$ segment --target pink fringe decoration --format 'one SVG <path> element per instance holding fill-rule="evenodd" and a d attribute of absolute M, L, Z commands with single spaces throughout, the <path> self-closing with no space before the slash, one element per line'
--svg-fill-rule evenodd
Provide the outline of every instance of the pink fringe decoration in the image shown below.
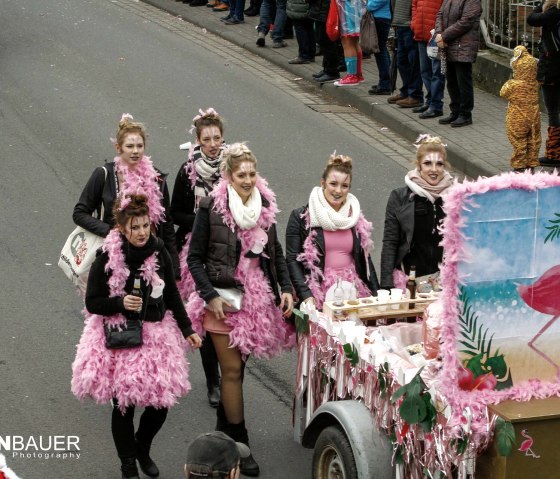
<path fill-rule="evenodd" d="M 463 235 L 462 230 L 465 225 L 461 215 L 463 210 L 467 210 L 473 202 L 469 196 L 507 188 L 534 191 L 538 189 L 560 186 L 560 177 L 555 173 L 505 173 L 501 175 L 455 185 L 449 189 L 445 199 L 446 216 L 442 224 L 443 239 L 442 243 L 445 253 L 444 260 L 441 270 L 441 281 L 443 288 L 439 301 L 444 307 L 443 312 L 442 341 L 443 369 L 441 375 L 441 389 L 452 408 L 451 424 L 460 424 L 464 419 L 463 415 L 466 408 L 470 408 L 473 415 L 471 422 L 474 447 L 484 445 L 489 439 L 489 426 L 486 405 L 498 403 L 505 400 L 527 401 L 532 398 L 544 398 L 552 396 L 560 396 L 560 383 L 543 383 L 536 378 L 503 391 L 479 391 L 475 393 L 461 390 L 458 386 L 457 372 L 460 365 L 457 356 L 457 339 L 459 332 L 458 318 L 461 307 L 459 296 L 458 264 L 463 256 Z"/>
<path fill-rule="evenodd" d="M 114 397 L 118 399 L 120 409 L 124 411 L 127 406 L 134 405 L 140 406 L 169 407 L 176 403 L 178 397 L 186 395 L 191 388 L 188 378 L 188 363 L 184 356 L 188 348 L 170 310 L 166 313 L 162 321 L 157 323 L 143 322 L 143 345 L 138 348 L 112 350 L 105 348 L 104 322 L 115 325 L 124 323 L 125 317 L 121 313 L 108 317 L 90 314 L 84 308 L 85 326 L 77 348 L 77 354 L 72 366 L 73 374 L 71 384 L 72 393 L 81 400 L 89 396 L 99 403 L 106 403 Z M 111 298 L 125 295 L 124 287 L 130 273 L 126 265 L 122 245 L 122 239 L 118 230 L 112 229 L 101 248 L 110 255 L 105 271 L 111 274 L 108 282 Z M 146 259 L 140 268 L 141 276 L 146 282 L 151 283 L 159 279 L 157 252 Z"/>
<path fill-rule="evenodd" d="M 335 283 L 338 277 L 344 280 L 351 282 L 355 281 L 359 296 L 363 297 L 372 295 L 369 289 L 358 276 L 354 268 L 347 268 L 343 272 L 337 271 L 321 271 L 319 266 L 320 260 L 320 253 L 316 245 L 315 241 L 317 234 L 317 230 L 310 230 L 308 235 L 303 244 L 303 250 L 296 258 L 297 261 L 303 263 L 305 267 L 310 273 L 306 275 L 307 283 L 315 299 L 317 309 L 321 310 L 327 290 Z M 365 255 L 366 264 L 368 264 L 368 257 L 373 247 L 373 242 L 371 236 L 373 229 L 372 223 L 366 220 L 362 213 L 355 227 L 360 243 Z M 302 219 L 304 219 L 307 229 L 309 229 L 309 212 L 307 209 L 302 215 Z"/>
<path fill-rule="evenodd" d="M 253 355 L 259 358 L 269 358 L 292 348 L 295 344 L 295 329 L 284 321 L 281 311 L 275 304 L 274 294 L 261 268 L 250 269 L 250 260 L 244 256 L 251 249 L 257 237 L 259 228 L 266 231 L 275 223 L 278 210 L 274 193 L 268 187 L 267 182 L 258 175 L 256 186 L 261 194 L 269 203 L 268 207 L 263 207 L 256 227 L 250 230 L 239 230 L 228 207 L 227 192 L 228 179 L 219 180 L 211 194 L 214 198 L 214 210 L 222 216 L 226 225 L 236 232 L 241 242 L 241 257 L 234 275 L 237 280 L 244 284 L 243 309 L 236 313 L 228 313 L 225 322 L 234 329 L 229 334 L 230 346 L 238 348 L 244 356 Z M 202 324 L 204 313 L 204 301 L 194 292 L 188 297 L 187 312 L 193 324 L 193 328 L 200 334 L 205 334 Z"/>
<path fill-rule="evenodd" d="M 404 293 L 406 290 L 406 284 L 408 280 L 407 276 L 403 271 L 398 269 L 394 269 L 393 272 L 393 283 L 395 288 L 397 288 L 402 289 Z"/>
<path fill-rule="evenodd" d="M 165 210 L 162 204 L 162 200 L 163 196 L 159 186 L 158 180 L 160 176 L 149 157 L 145 156 L 140 160 L 136 167 L 132 169 L 119 156 L 114 158 L 117 173 L 121 173 L 123 177 L 125 188 L 119 192 L 120 195 L 133 194 L 143 194 L 148 197 L 149 215 L 151 222 L 155 225 L 159 225 L 165 218 Z"/>

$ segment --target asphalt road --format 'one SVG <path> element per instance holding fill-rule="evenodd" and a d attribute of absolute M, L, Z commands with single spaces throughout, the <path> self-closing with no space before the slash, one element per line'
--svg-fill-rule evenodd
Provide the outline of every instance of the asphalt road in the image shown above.
<path fill-rule="evenodd" d="M 318 182 L 327 157 L 335 149 L 354 158 L 353 192 L 359 197 L 366 216 L 375 223 L 374 263 L 378 264 L 385 204 L 390 190 L 402 184 L 405 168 L 373 147 L 370 135 L 358 129 L 341 126 L 341 116 L 320 113 L 308 105 L 329 103 L 328 99 L 313 96 L 302 81 L 291 78 L 225 42 L 173 18 L 148 5 L 130 0 L 1 0 L 0 25 L 0 152 L 2 169 L 0 195 L 1 227 L 0 361 L 0 449 L 20 478 L 120 478 L 110 431 L 110 408 L 76 400 L 70 393 L 70 367 L 82 327 L 82 303 L 56 265 L 58 253 L 72 228 L 71 213 L 82 187 L 94 168 L 115 155 L 111 140 L 122 112 L 129 112 L 146 124 L 149 134 L 147 149 L 158 168 L 170 173 L 171 185 L 183 158 L 177 146 L 191 138 L 186 131 L 199 107 L 213 106 L 225 117 L 227 141 L 247 140 L 259 160 L 258 168 L 277 194 L 280 208 L 279 231 L 283 233 L 290 210 L 306 203 L 309 192 Z M 294 353 L 268 362 L 250 361 L 245 390 L 248 422 L 255 456 L 261 465 L 263 478 L 309 478 L 311 453 L 292 441 L 290 404 L 295 364 Z M 198 355 L 190 356 L 193 392 L 172 410 L 152 449 L 163 479 L 180 477 L 186 445 L 196 434 L 214 428 L 214 412 L 206 403 L 203 377 Z M 16 457 L 1 444 L 10 435 L 45 440 L 50 436 L 79 436 L 80 458 Z M 380 125 L 371 125 L 373 136 Z"/>

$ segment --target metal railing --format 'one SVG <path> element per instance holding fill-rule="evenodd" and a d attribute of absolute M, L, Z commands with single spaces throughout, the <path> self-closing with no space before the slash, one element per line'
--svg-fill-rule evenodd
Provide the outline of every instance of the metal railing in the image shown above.
<path fill-rule="evenodd" d="M 527 25 L 526 19 L 533 10 L 539 4 L 539 0 L 482 0 L 483 13 L 481 20 L 481 30 L 485 41 L 488 47 L 510 54 L 515 46 L 520 45 L 524 45 L 533 55 L 537 55 L 537 44 L 540 38 L 540 28 L 534 28 Z"/>

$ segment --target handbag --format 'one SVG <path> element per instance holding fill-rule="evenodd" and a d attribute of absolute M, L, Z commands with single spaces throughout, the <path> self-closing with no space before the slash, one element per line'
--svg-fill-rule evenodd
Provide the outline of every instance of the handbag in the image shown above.
<path fill-rule="evenodd" d="M 360 45 L 363 53 L 370 54 L 380 53 L 378 37 L 374 19 L 370 11 L 366 11 L 366 13 L 362 17 L 360 23 Z"/>
<path fill-rule="evenodd" d="M 105 344 L 106 348 L 111 349 L 118 349 L 133 348 L 141 346 L 143 343 L 142 331 L 143 327 L 143 321 L 139 319 L 127 319 L 124 324 L 114 325 L 109 325 L 104 322 Z"/>
<path fill-rule="evenodd" d="M 223 305 L 223 312 L 237 312 L 241 310 L 242 306 L 243 292 L 236 288 L 214 288 L 216 292 L 218 292 L 219 296 L 228 302 L 232 306 Z M 205 302 L 204 308 L 208 309 L 208 303 Z"/>
<path fill-rule="evenodd" d="M 87 285 L 87 280 L 91 266 L 96 258 L 96 253 L 103 243 L 104 238 L 94 234 L 79 226 L 77 226 L 68 237 L 60 253 L 59 258 L 58 265 L 64 273 L 80 291 L 85 292 Z M 99 219 L 104 218 L 104 207 L 102 202 Z M 107 177 L 107 169 L 103 167 L 105 174 L 105 181 Z"/>
<path fill-rule="evenodd" d="M 330 40 L 334 42 L 338 40 L 340 36 L 339 15 L 336 0 L 331 0 L 328 14 L 326 22 L 326 33 Z"/>

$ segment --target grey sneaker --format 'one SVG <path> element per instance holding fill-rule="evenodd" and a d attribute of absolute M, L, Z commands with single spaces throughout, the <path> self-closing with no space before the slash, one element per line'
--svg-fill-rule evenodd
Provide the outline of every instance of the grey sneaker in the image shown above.
<path fill-rule="evenodd" d="M 272 45 L 272 48 L 280 48 L 287 47 L 288 45 L 288 43 L 282 40 L 280 41 L 274 41 Z"/>
<path fill-rule="evenodd" d="M 256 45 L 260 47 L 264 47 L 265 45 L 265 36 L 266 36 L 264 32 L 260 32 L 259 30 L 258 35 L 258 37 L 256 41 Z"/>

